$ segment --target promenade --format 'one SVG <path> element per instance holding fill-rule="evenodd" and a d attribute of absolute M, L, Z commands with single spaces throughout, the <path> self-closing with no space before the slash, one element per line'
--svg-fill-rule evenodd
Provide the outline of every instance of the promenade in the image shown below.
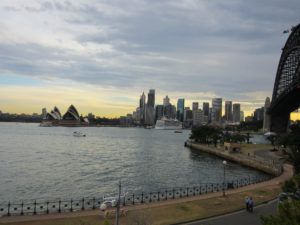
<path fill-rule="evenodd" d="M 0 224 L 10 223 L 13 224 L 43 224 L 43 221 L 56 220 L 70 218 L 96 216 L 103 219 L 105 213 L 97 209 L 96 210 L 92 210 L 69 212 L 58 213 L 52 214 L 30 215 L 18 216 L 11 216 L 9 217 L 5 216 L 0 218 Z M 217 199 L 215 198 L 222 199 L 222 191 L 199 195 L 197 195 L 188 197 L 171 199 L 166 201 L 157 201 L 149 203 L 140 204 L 121 207 L 122 210 L 126 212 L 131 212 L 136 210 L 145 209 L 155 209 L 162 210 L 169 206 L 175 205 L 179 207 L 187 203 L 192 202 L 197 202 L 197 204 L 201 204 L 202 200 Z M 270 187 L 270 191 L 272 189 L 280 190 L 280 186 L 283 181 L 292 177 L 293 175 L 293 170 L 292 165 L 284 164 L 284 169 L 283 173 L 279 176 L 267 181 L 246 186 L 235 189 L 231 189 L 226 191 L 226 199 L 230 199 L 239 194 L 239 198 L 243 198 L 243 193 L 245 193 L 245 197 L 251 190 L 257 190 Z M 244 208 L 244 202 L 238 202 L 239 206 L 235 208 L 235 211 Z M 217 213 L 214 215 L 224 214 L 228 213 L 225 208 L 221 213 Z M 199 219 L 207 216 L 199 214 Z M 165 222 L 161 224 L 169 224 L 171 222 Z M 198 218 L 192 218 L 193 220 Z M 155 224 L 159 224 L 161 223 L 154 223 Z"/>

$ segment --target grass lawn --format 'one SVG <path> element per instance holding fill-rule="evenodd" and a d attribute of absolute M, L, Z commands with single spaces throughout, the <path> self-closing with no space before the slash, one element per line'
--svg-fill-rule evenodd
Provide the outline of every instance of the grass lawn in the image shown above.
<path fill-rule="evenodd" d="M 241 209 L 245 207 L 244 200 L 246 195 L 254 199 L 256 205 L 265 201 L 276 198 L 281 191 L 279 185 L 274 185 L 239 193 L 231 194 L 224 197 L 221 196 L 208 199 L 198 200 L 177 204 L 173 204 L 165 206 L 149 207 L 146 209 L 138 209 L 138 205 L 135 210 L 127 212 L 126 216 L 121 216 L 119 224 L 126 225 L 133 225 L 138 220 L 151 221 L 153 225 L 162 225 L 198 219 L 233 211 Z M 19 222 L 13 223 L 6 223 L 12 225 L 105 225 L 109 224 L 111 225 L 115 223 L 115 218 L 110 218 L 107 222 L 102 216 L 85 216 L 87 217 L 82 217 L 58 219 L 50 219 L 38 221 Z"/>

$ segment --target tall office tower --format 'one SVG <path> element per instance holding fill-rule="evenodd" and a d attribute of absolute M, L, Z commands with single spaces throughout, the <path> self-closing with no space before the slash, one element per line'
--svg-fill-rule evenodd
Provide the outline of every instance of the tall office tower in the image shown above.
<path fill-rule="evenodd" d="M 170 104 L 170 100 L 168 96 L 168 94 L 163 100 L 163 106 L 166 106 Z"/>
<path fill-rule="evenodd" d="M 171 113 L 172 111 L 171 118 L 174 119 L 175 119 L 177 115 L 176 106 L 174 105 L 172 105 L 172 109 Z"/>
<path fill-rule="evenodd" d="M 155 91 L 154 89 L 150 89 L 148 95 L 146 110 L 146 115 L 145 122 L 146 124 L 151 126 L 155 124 L 155 111 L 154 107 L 155 103 Z"/>
<path fill-rule="evenodd" d="M 254 111 L 254 115 L 253 119 L 259 121 L 260 120 L 264 120 L 264 107 L 260 107 L 262 108 L 258 108 Z"/>
<path fill-rule="evenodd" d="M 212 122 L 220 123 L 222 119 L 222 98 L 213 98 L 212 101 Z"/>
<path fill-rule="evenodd" d="M 193 114 L 193 126 L 196 127 L 206 124 L 207 124 L 207 116 L 204 116 L 204 114 L 203 110 L 199 109 L 197 110 L 195 110 Z"/>
<path fill-rule="evenodd" d="M 271 102 L 270 103 L 270 99 L 268 96 L 265 101 L 264 112 L 263 128 L 263 132 L 269 132 L 270 130 L 271 119 L 270 116 L 267 112 L 270 106 Z"/>
<path fill-rule="evenodd" d="M 244 120 L 244 112 L 242 111 L 240 111 L 240 122 L 243 122 Z"/>
<path fill-rule="evenodd" d="M 138 106 L 136 109 L 136 113 L 135 122 L 136 124 L 140 124 L 140 109 Z"/>
<path fill-rule="evenodd" d="M 209 116 L 209 103 L 207 102 L 203 102 L 203 112 L 204 116 L 210 117 Z"/>
<path fill-rule="evenodd" d="M 225 101 L 225 120 L 228 121 L 232 121 L 232 101 Z"/>
<path fill-rule="evenodd" d="M 193 102 L 192 105 L 192 111 L 198 110 L 199 107 L 199 103 L 197 102 Z"/>
<path fill-rule="evenodd" d="M 233 122 L 235 123 L 240 122 L 240 104 L 233 104 Z"/>
<path fill-rule="evenodd" d="M 182 122 L 183 122 L 184 116 L 184 99 L 178 99 L 177 106 L 177 119 Z"/>
<path fill-rule="evenodd" d="M 43 108 L 42 111 L 42 119 L 46 119 L 47 112 L 46 108 Z"/>
<path fill-rule="evenodd" d="M 140 110 L 140 117 L 139 115 L 140 121 L 140 125 L 144 125 L 145 123 L 145 113 L 146 109 L 145 100 L 146 100 L 144 92 L 143 92 L 140 98 L 140 102 L 139 106 Z"/>
<path fill-rule="evenodd" d="M 184 112 L 184 121 L 192 121 L 193 119 L 193 111 L 189 109 L 191 108 L 189 107 L 185 107 Z"/>
<path fill-rule="evenodd" d="M 162 105 L 157 105 L 155 108 L 155 120 L 157 120 L 161 119 L 164 115 L 164 106 Z"/>

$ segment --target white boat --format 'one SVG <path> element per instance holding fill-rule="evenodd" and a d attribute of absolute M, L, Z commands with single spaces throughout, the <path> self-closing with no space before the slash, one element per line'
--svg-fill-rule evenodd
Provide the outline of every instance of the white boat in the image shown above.
<path fill-rule="evenodd" d="M 73 136 L 78 137 L 84 137 L 87 136 L 80 131 L 74 131 L 73 134 Z"/>
<path fill-rule="evenodd" d="M 172 130 L 178 130 L 182 129 L 182 123 L 179 121 L 175 119 L 171 119 L 163 118 L 159 120 L 157 120 L 155 127 L 155 129 Z"/>

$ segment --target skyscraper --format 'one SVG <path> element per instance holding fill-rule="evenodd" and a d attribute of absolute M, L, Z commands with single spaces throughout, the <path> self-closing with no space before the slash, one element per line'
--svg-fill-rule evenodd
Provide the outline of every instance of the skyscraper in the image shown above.
<path fill-rule="evenodd" d="M 155 121 L 155 111 L 154 107 L 155 103 L 155 91 L 154 89 L 150 89 L 148 95 L 146 110 L 146 114 L 145 121 L 146 124 L 151 126 L 154 125 Z"/>
<path fill-rule="evenodd" d="M 157 120 L 161 119 L 164 115 L 164 106 L 162 105 L 157 105 L 155 108 L 155 120 Z"/>
<path fill-rule="evenodd" d="M 184 99 L 178 99 L 177 106 L 177 119 L 182 122 L 183 122 L 184 116 Z"/>
<path fill-rule="evenodd" d="M 170 104 L 170 100 L 168 96 L 168 94 L 163 100 L 163 106 L 166 106 Z"/>
<path fill-rule="evenodd" d="M 145 121 L 145 107 L 146 109 L 145 100 L 145 96 L 144 92 L 143 92 L 140 98 L 140 102 L 139 106 L 140 110 L 139 112 L 140 114 L 139 119 L 140 117 L 140 125 L 144 125 Z"/>
<path fill-rule="evenodd" d="M 232 101 L 225 101 L 225 120 L 228 121 L 232 121 Z"/>
<path fill-rule="evenodd" d="M 235 123 L 240 122 L 240 104 L 233 104 L 233 122 Z"/>
<path fill-rule="evenodd" d="M 209 102 L 203 102 L 203 112 L 204 116 L 210 117 L 209 116 Z"/>
<path fill-rule="evenodd" d="M 213 98 L 212 101 L 212 119 L 211 117 L 212 122 L 220 123 L 222 118 L 222 98 Z"/>
<path fill-rule="evenodd" d="M 42 119 L 46 119 L 47 111 L 46 108 L 44 108 L 42 109 Z M 1 113 L 0 114 L 1 115 Z M 1 111 L 0 112 L 1 112 Z"/>
<path fill-rule="evenodd" d="M 199 103 L 197 102 L 193 102 L 192 105 L 192 111 L 198 110 L 199 107 Z"/>

